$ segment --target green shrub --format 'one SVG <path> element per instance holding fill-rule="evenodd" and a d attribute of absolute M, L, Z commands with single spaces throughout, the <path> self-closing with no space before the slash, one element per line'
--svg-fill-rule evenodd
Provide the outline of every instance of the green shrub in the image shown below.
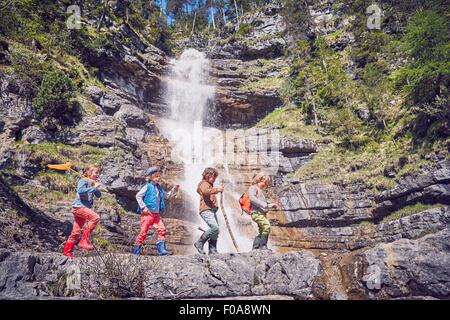
<path fill-rule="evenodd" d="M 364 133 L 362 125 L 360 121 L 357 117 L 351 110 L 347 108 L 342 108 L 344 109 L 337 110 L 335 114 L 330 117 L 330 127 L 333 131 L 333 133 L 340 139 L 339 146 L 340 146 L 350 150 L 356 150 L 370 142 L 372 139 L 366 135 Z"/>
<path fill-rule="evenodd" d="M 437 96 L 443 97 L 448 95 L 448 88 L 450 84 L 450 24 L 447 17 L 443 14 L 432 11 L 418 11 L 408 23 L 407 32 L 403 38 L 403 48 L 405 52 L 411 58 L 411 63 L 399 72 L 399 78 L 403 89 L 407 92 L 410 103 L 419 105 L 434 102 Z"/>
<path fill-rule="evenodd" d="M 46 62 L 42 54 L 34 52 L 25 46 L 16 42 L 10 42 L 5 55 L 7 63 L 9 63 L 15 75 L 22 80 L 22 85 L 26 86 L 25 90 L 30 90 L 30 94 L 34 95 L 46 72 L 53 69 L 53 65 L 49 62 Z"/>
<path fill-rule="evenodd" d="M 237 32 L 237 34 L 241 36 L 245 36 L 251 32 L 252 28 L 251 24 L 243 23 L 242 24 L 241 23 Z"/>
<path fill-rule="evenodd" d="M 45 76 L 44 76 L 37 95 L 33 102 L 34 109 L 41 119 L 48 118 L 53 118 L 58 120 L 62 120 L 65 124 L 70 123 L 79 112 L 79 105 L 74 101 L 75 95 L 75 88 L 70 78 L 61 70 L 49 71 Z"/>

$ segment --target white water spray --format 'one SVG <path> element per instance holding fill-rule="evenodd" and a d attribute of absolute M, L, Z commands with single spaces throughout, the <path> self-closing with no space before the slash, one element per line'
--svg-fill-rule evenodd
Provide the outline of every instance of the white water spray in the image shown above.
<path fill-rule="evenodd" d="M 160 126 L 162 132 L 170 141 L 174 147 L 172 158 L 182 161 L 184 168 L 184 179 L 181 183 L 183 192 L 187 195 L 190 208 L 197 213 L 199 226 L 207 227 L 198 214 L 199 196 L 196 191 L 203 171 L 206 167 L 216 167 L 224 170 L 218 180 L 226 181 L 224 196 L 224 206 L 233 230 L 233 233 L 242 252 L 251 250 L 252 239 L 256 234 L 256 229 L 249 235 L 241 229 L 243 220 L 238 203 L 239 194 L 235 189 L 235 179 L 229 172 L 226 158 L 224 154 L 223 132 L 217 129 L 203 127 L 203 120 L 208 112 L 207 108 L 213 104 L 215 93 L 215 87 L 209 83 L 209 62 L 204 54 L 194 49 L 187 49 L 179 58 L 171 61 L 171 71 L 166 83 L 167 89 L 165 98 L 171 113 L 169 119 L 161 119 Z M 219 252 L 235 252 L 221 211 L 219 209 L 218 218 L 221 232 L 219 237 L 218 246 Z M 250 217 L 246 217 L 245 224 L 251 225 Z M 200 232 L 193 237 L 199 237 Z"/>

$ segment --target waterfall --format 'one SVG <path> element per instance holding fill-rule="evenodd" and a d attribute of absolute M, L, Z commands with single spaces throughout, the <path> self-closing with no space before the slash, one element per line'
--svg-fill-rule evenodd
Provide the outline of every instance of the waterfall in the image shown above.
<path fill-rule="evenodd" d="M 210 111 L 208 107 L 214 105 L 215 87 L 210 83 L 209 70 L 210 66 L 209 61 L 204 54 L 194 49 L 186 49 L 178 59 L 172 59 L 169 76 L 166 80 L 166 88 L 165 99 L 170 111 L 169 117 L 160 120 L 160 128 L 164 136 L 168 138 L 173 146 L 172 158 L 182 162 L 184 169 L 184 180 L 180 182 L 183 194 L 188 202 L 189 209 L 196 213 L 198 226 L 207 227 L 198 213 L 199 201 L 199 196 L 196 191 L 197 186 L 201 179 L 201 175 L 204 169 L 211 166 L 219 169 L 220 175 L 216 183 L 217 187 L 221 181 L 225 181 L 224 207 L 241 251 L 247 251 L 251 250 L 252 239 L 257 232 L 249 216 L 243 217 L 238 203 L 239 193 L 236 189 L 236 178 L 229 172 L 224 149 L 224 132 L 215 128 L 208 128 L 203 125 L 203 121 Z M 219 209 L 218 218 L 221 231 L 218 242 L 218 250 L 223 253 L 235 251 L 223 217 L 223 213 Z M 199 231 L 194 237 L 199 237 L 201 233 Z"/>

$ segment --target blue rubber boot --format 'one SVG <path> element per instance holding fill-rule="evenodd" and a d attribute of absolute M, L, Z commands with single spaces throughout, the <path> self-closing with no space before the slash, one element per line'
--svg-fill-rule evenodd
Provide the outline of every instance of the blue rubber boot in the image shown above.
<path fill-rule="evenodd" d="M 165 245 L 165 241 L 158 241 L 157 240 L 156 245 L 158 252 L 159 256 L 170 255 L 174 254 L 173 253 L 173 252 L 166 249 Z"/>
<path fill-rule="evenodd" d="M 133 247 L 133 254 L 135 255 L 139 255 L 140 253 L 141 245 L 137 244 L 136 243 Z"/>

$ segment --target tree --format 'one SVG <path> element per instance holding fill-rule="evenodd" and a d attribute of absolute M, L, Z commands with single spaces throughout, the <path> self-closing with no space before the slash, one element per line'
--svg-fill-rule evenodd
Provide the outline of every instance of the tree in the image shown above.
<path fill-rule="evenodd" d="M 78 111 L 77 105 L 73 101 L 75 94 L 75 88 L 70 78 L 61 70 L 57 69 L 49 72 L 44 76 L 37 95 L 33 101 L 33 108 L 41 119 L 49 120 L 50 119 L 63 120 L 64 123 L 67 123 L 74 119 L 74 112 Z"/>
<path fill-rule="evenodd" d="M 415 120 L 414 129 L 415 143 L 419 142 L 424 137 L 433 140 L 450 135 L 450 101 L 449 97 L 450 75 L 450 24 L 446 16 L 433 11 L 418 11 L 407 24 L 407 31 L 403 39 L 403 47 L 411 62 L 397 73 L 398 82 L 407 95 L 407 102 L 411 111 L 417 115 Z"/>
<path fill-rule="evenodd" d="M 403 44 L 405 52 L 411 59 L 411 63 L 405 68 L 400 73 L 404 88 L 408 96 L 410 103 L 418 105 L 432 103 L 439 97 L 448 96 L 448 89 L 450 82 L 450 24 L 446 16 L 433 11 L 419 11 L 413 17 L 408 24 L 406 33 L 403 39 Z"/>

